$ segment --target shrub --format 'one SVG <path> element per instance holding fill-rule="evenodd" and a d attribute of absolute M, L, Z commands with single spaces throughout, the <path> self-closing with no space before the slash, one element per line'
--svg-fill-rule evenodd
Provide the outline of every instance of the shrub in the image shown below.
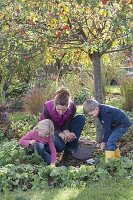
<path fill-rule="evenodd" d="M 132 111 L 133 109 L 133 79 L 131 78 L 123 78 L 125 79 L 121 79 L 121 85 L 120 83 L 121 87 L 120 85 L 121 92 L 124 97 L 124 100 L 123 107 L 125 110 Z"/>
<path fill-rule="evenodd" d="M 13 97 L 17 97 L 21 95 L 26 91 L 27 91 L 28 87 L 28 84 L 26 83 L 22 83 L 19 82 L 15 83 L 13 86 L 13 84 L 9 86 L 9 88 L 6 94 L 6 97 L 10 97 L 8 96 Z"/>
<path fill-rule="evenodd" d="M 26 95 L 24 99 L 24 106 L 29 113 L 36 115 L 42 111 L 42 108 L 45 101 L 46 103 L 46 101 L 51 99 L 54 98 L 54 94 L 56 90 L 56 86 L 57 86 L 55 82 L 50 83 L 52 84 L 48 84 L 45 88 L 41 88 L 35 87 L 29 90 Z"/>
<path fill-rule="evenodd" d="M 30 114 L 34 114 L 36 115 L 40 112 L 41 112 L 44 102 L 45 99 L 44 94 L 44 90 L 41 88 L 35 88 L 37 87 L 34 88 L 29 90 L 26 95 L 24 99 L 24 106 L 28 112 L 32 113 Z"/>
<path fill-rule="evenodd" d="M 20 97 L 16 97 L 18 98 L 14 98 L 10 99 L 9 107 L 9 111 L 13 112 L 12 111 L 18 112 L 17 111 L 23 110 L 23 99 Z M 9 101 L 9 100 L 8 99 L 8 101 Z"/>
<path fill-rule="evenodd" d="M 82 89 L 75 94 L 74 99 L 74 103 L 78 105 L 83 104 L 84 101 L 88 98 L 90 98 L 91 94 L 90 96 L 90 92 L 89 89 L 85 88 Z"/>

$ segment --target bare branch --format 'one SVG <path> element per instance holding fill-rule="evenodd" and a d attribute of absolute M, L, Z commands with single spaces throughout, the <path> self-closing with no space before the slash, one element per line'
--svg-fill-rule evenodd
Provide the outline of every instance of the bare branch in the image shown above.
<path fill-rule="evenodd" d="M 106 53 L 110 53 L 122 51 L 129 49 L 131 49 L 133 46 L 133 45 L 119 49 L 116 49 L 104 52 Z"/>

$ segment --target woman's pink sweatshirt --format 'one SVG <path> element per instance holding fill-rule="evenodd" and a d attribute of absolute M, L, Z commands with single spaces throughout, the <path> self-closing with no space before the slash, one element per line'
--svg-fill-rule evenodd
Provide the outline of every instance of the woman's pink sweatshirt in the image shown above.
<path fill-rule="evenodd" d="M 19 140 L 19 144 L 23 147 L 30 147 L 30 140 L 36 140 L 37 143 L 41 143 L 48 144 L 50 149 L 51 155 L 51 163 L 55 163 L 56 159 L 56 151 L 53 141 L 52 136 L 47 137 L 43 137 L 39 136 L 38 132 L 37 130 L 33 130 L 29 132 L 25 135 Z"/>

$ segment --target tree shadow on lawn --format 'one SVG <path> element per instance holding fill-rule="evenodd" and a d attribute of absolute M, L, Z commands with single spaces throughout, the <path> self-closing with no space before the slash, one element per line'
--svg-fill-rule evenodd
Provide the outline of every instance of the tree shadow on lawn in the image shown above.
<path fill-rule="evenodd" d="M 89 182 L 87 184 L 83 190 L 74 198 L 70 198 L 70 200 L 128 200 L 132 200 L 133 194 L 133 189 L 132 191 L 133 185 L 133 181 L 132 179 L 128 180 L 122 180 L 118 182 L 111 179 L 112 180 L 101 181 L 93 183 Z"/>

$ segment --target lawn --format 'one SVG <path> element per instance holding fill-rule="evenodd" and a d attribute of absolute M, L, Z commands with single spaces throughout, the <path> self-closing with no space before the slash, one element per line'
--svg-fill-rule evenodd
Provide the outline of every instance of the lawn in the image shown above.
<path fill-rule="evenodd" d="M 133 185 L 133 179 L 127 180 L 116 181 L 112 179 L 113 180 L 109 180 L 97 182 L 88 182 L 87 185 L 83 186 L 68 188 L 70 187 L 65 187 L 49 189 L 46 189 L 39 191 L 40 190 L 24 192 L 18 190 L 11 193 L 12 192 L 4 194 L 6 195 L 1 195 L 0 200 L 133 200 L 133 189 L 132 191 Z"/>

